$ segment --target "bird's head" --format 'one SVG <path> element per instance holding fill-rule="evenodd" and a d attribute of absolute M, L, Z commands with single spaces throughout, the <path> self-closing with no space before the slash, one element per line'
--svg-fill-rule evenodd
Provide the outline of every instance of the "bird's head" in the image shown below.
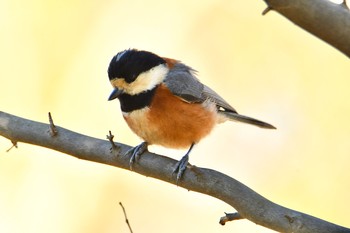
<path fill-rule="evenodd" d="M 150 52 L 133 49 L 129 49 L 120 52 L 113 57 L 109 65 L 108 72 L 109 79 L 114 89 L 108 100 L 112 100 L 118 98 L 121 94 L 136 95 L 154 88 L 162 82 L 168 72 L 168 68 L 165 60 L 157 55 Z"/>

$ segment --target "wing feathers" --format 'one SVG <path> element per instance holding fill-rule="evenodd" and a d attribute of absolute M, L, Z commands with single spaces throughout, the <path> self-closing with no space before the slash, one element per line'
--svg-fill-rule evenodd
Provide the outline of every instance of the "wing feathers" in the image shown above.
<path fill-rule="evenodd" d="M 179 62 L 179 63 L 172 64 L 172 67 L 166 77 L 164 81 L 165 85 L 169 88 L 172 93 L 184 99 L 184 101 L 193 103 L 198 102 L 202 103 L 208 99 L 210 99 L 217 104 L 218 108 L 222 108 L 228 111 L 235 112 L 237 111 L 230 105 L 220 96 L 214 91 L 210 88 L 201 83 L 195 76 L 196 71 L 190 67 L 184 64 Z"/>
<path fill-rule="evenodd" d="M 254 125 L 262 128 L 275 129 L 275 127 L 269 124 L 259 120 L 246 116 L 238 114 L 236 110 L 228 103 L 218 94 L 213 90 L 207 86 L 203 84 L 197 79 L 195 75 L 196 71 L 190 67 L 180 62 L 171 62 L 171 68 L 168 73 L 164 81 L 165 84 L 170 90 L 173 94 L 181 98 L 183 101 L 191 103 L 202 103 L 209 99 L 214 102 L 217 106 L 218 112 L 223 115 L 230 120 L 237 121 Z M 176 61 L 174 60 L 168 60 L 171 61 Z"/>
<path fill-rule="evenodd" d="M 237 113 L 235 109 L 229 104 L 219 95 L 213 90 L 207 86 L 205 85 L 204 84 L 204 88 L 202 92 L 202 99 L 210 99 L 217 104 L 218 108 L 220 108 L 220 107 L 226 110 L 227 111 Z"/>

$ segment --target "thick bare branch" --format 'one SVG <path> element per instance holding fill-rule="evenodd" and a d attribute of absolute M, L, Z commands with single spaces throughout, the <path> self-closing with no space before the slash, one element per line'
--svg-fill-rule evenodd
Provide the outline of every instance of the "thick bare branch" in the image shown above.
<path fill-rule="evenodd" d="M 238 211 L 240 217 L 248 219 L 255 223 L 280 232 L 311 233 L 350 233 L 350 229 L 339 226 L 297 211 L 292 210 L 273 203 L 236 180 L 224 174 L 210 169 L 195 167 L 194 166 L 187 169 L 182 180 L 177 185 L 188 190 L 195 191 L 215 197 L 227 203 L 233 207 Z M 56 150 L 73 156 L 77 158 L 110 165 L 125 169 L 129 169 L 129 158 L 123 156 L 119 156 L 110 150 L 111 144 L 109 141 L 94 138 L 79 134 L 63 128 L 56 126 L 57 132 L 56 136 L 52 137 L 50 133 L 50 125 L 32 121 L 2 112 L 0 112 L 0 135 L 7 138 L 13 142 L 24 142 Z M 176 161 L 167 157 L 147 152 L 133 167 L 133 171 L 143 175 L 148 176 L 174 184 L 176 184 L 176 180 L 172 173 Z M 118 143 L 115 144 L 120 148 L 120 153 L 124 153 L 131 147 Z"/>
<path fill-rule="evenodd" d="M 347 56 L 350 57 L 350 10 L 342 4 L 336 4 L 326 0 L 264 0 L 267 4 L 269 9 L 273 9 L 287 18 L 302 28 L 333 46 L 342 52 Z"/>

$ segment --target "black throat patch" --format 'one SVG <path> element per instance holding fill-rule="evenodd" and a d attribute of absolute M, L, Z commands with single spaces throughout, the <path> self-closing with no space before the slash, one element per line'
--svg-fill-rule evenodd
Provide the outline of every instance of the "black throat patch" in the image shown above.
<path fill-rule="evenodd" d="M 122 111 L 127 113 L 144 108 L 145 107 L 150 106 L 152 100 L 156 90 L 159 87 L 157 86 L 151 90 L 137 94 L 138 95 L 133 95 L 125 94 L 127 93 L 122 94 L 118 97 L 120 102 L 121 108 Z"/>

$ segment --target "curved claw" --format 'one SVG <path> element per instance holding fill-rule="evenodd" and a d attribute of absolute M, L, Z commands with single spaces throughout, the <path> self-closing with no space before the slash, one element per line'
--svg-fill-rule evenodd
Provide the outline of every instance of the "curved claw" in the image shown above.
<path fill-rule="evenodd" d="M 142 142 L 142 143 L 138 145 L 133 148 L 132 148 L 125 153 L 125 156 L 127 156 L 131 155 L 129 163 L 130 169 L 131 171 L 134 163 L 135 162 L 140 159 L 140 157 L 146 150 L 147 152 L 148 147 L 148 143 L 146 142 Z"/>
<path fill-rule="evenodd" d="M 189 159 L 189 155 L 187 154 L 180 159 L 182 160 L 180 160 L 176 163 L 175 168 L 173 172 L 173 174 L 176 174 L 177 172 L 176 179 L 176 183 L 178 183 L 185 171 L 188 164 Z"/>
<path fill-rule="evenodd" d="M 179 180 L 181 180 L 182 177 L 185 171 L 188 164 L 189 159 L 189 155 L 192 149 L 195 144 L 193 143 L 192 143 L 189 149 L 185 155 L 176 163 L 175 168 L 173 172 L 173 174 L 176 174 L 177 172 L 176 179 L 176 184 L 178 184 Z"/>

